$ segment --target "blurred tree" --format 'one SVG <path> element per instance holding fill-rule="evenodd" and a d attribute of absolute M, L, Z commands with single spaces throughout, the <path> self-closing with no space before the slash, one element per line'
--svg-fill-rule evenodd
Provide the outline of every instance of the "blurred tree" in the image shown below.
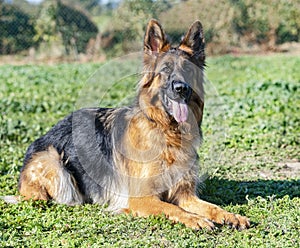
<path fill-rule="evenodd" d="M 278 11 L 278 15 L 280 15 L 279 25 L 277 26 L 276 31 L 276 35 L 277 37 L 276 42 L 280 44 L 281 43 L 292 41 L 300 42 L 300 0 L 291 1 L 287 1 L 281 0 L 277 2 L 276 10 Z"/>
<path fill-rule="evenodd" d="M 38 17 L 36 21 L 35 29 L 36 31 L 35 40 L 43 42 L 50 43 L 59 39 L 57 32 L 56 25 L 56 11 L 57 5 L 52 1 L 45 1 L 43 4 Z"/>
<path fill-rule="evenodd" d="M 248 0 L 231 0 L 232 3 L 236 11 L 232 22 L 234 30 L 245 40 L 253 44 L 268 44 L 268 46 L 274 47 L 276 43 L 281 43 L 289 41 L 300 41 L 300 1 L 298 0 L 293 1 L 279 0 L 262 0 L 258 1 Z"/>
<path fill-rule="evenodd" d="M 56 26 L 57 30 L 61 33 L 66 52 L 68 54 L 70 53 L 70 49 L 76 49 L 76 52 L 80 53 L 84 53 L 88 42 L 92 37 L 96 37 L 98 30 L 97 26 L 93 22 L 82 10 L 76 9 L 68 5 L 58 1 L 57 5 L 56 20 Z"/>
<path fill-rule="evenodd" d="M 37 31 L 36 40 L 39 40 L 47 42 L 51 42 L 57 40 L 62 39 L 63 45 L 65 49 L 66 54 L 70 54 L 71 52 L 78 53 L 85 53 L 89 40 L 96 37 L 98 33 L 98 29 L 89 16 L 85 14 L 83 10 L 71 6 L 59 0 L 55 1 L 51 0 L 45 2 L 38 18 L 36 28 Z"/>
<path fill-rule="evenodd" d="M 27 49 L 32 46 L 37 45 L 34 42 L 33 38 L 35 34 L 34 25 L 32 20 L 31 20 L 29 15 L 25 13 L 20 9 L 16 6 L 10 4 L 6 4 L 2 1 L 0 4 L 0 54 L 10 54 L 19 52 Z"/>

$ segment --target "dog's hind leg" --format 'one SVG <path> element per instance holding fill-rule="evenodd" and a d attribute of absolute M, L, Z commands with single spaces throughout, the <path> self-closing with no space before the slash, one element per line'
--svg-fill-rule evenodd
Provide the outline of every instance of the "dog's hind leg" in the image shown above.
<path fill-rule="evenodd" d="M 79 191 L 74 178 L 64 167 L 61 157 L 62 157 L 52 145 L 46 150 L 33 154 L 31 159 L 25 166 L 20 176 L 19 187 L 19 191 L 24 200 L 34 199 L 35 200 L 47 200 L 52 199 L 56 202 L 71 205 L 83 203 L 83 197 Z"/>

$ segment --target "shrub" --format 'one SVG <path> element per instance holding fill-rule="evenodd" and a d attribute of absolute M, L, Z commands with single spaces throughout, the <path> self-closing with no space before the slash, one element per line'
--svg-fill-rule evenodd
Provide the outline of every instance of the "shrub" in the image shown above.
<path fill-rule="evenodd" d="M 276 43 L 281 43 L 291 41 L 300 41 L 300 22 L 299 18 L 300 14 L 300 1 L 272 0 L 262 0 L 258 1 L 248 0 L 231 0 L 236 11 L 233 20 L 233 25 L 234 31 L 238 33 L 244 40 L 250 43 L 255 43 L 262 44 L 266 43 L 273 47 Z"/>
<path fill-rule="evenodd" d="M 276 7 L 278 8 L 278 13 L 280 16 L 279 24 L 276 28 L 276 34 L 277 38 L 276 42 L 280 44 L 285 42 L 294 41 L 299 42 L 300 40 L 300 1 L 286 1 L 283 0 L 279 1 Z"/>
<path fill-rule="evenodd" d="M 96 38 L 98 32 L 98 28 L 88 16 L 82 11 L 71 7 L 65 4 L 58 0 L 56 15 L 56 26 L 57 30 L 61 33 L 63 41 L 67 54 L 69 54 L 71 49 L 76 49 L 78 53 L 84 53 L 86 50 L 88 42 L 92 37 Z"/>
<path fill-rule="evenodd" d="M 90 17 L 81 10 L 70 6 L 58 0 L 56 1 L 46 2 L 43 7 L 38 18 L 36 28 L 37 31 L 36 40 L 39 40 L 50 43 L 56 41 L 61 41 L 64 47 L 66 54 L 70 54 L 71 52 L 80 53 L 85 53 L 87 48 L 88 43 L 91 38 L 96 38 L 98 32 L 98 28 L 93 22 Z"/>
<path fill-rule="evenodd" d="M 0 28 L 1 26 L 0 35 L 0 54 L 11 54 L 19 52 L 27 49 L 32 46 L 36 46 L 37 45 L 33 38 L 35 34 L 34 25 L 33 21 L 31 20 L 29 15 L 28 15 L 16 6 L 7 4 L 0 2 Z"/>

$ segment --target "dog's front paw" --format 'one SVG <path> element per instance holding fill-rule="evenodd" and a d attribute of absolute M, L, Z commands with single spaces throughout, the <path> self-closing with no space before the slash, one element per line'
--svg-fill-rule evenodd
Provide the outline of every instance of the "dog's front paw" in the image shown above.
<path fill-rule="evenodd" d="M 196 215 L 190 214 L 192 215 L 188 215 L 178 220 L 180 222 L 184 224 L 186 225 L 184 226 L 191 228 L 195 230 L 204 229 L 212 230 L 215 229 L 215 226 L 212 221 L 208 220 L 207 218 Z"/>
<path fill-rule="evenodd" d="M 238 230 L 242 230 L 246 229 L 250 227 L 250 221 L 247 217 L 239 215 L 240 214 L 236 214 L 230 213 L 229 212 L 225 214 L 223 219 L 223 223 L 228 225 Z"/>

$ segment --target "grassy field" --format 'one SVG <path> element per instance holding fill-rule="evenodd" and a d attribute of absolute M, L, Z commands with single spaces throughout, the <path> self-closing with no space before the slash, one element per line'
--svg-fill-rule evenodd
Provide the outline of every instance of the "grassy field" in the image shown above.
<path fill-rule="evenodd" d="M 162 217 L 139 218 L 123 215 L 114 215 L 107 213 L 103 207 L 96 205 L 75 206 L 71 207 L 48 202 L 25 202 L 15 205 L 9 205 L 0 200 L 0 247 L 300 247 L 299 235 L 300 231 L 300 82 L 300 58 L 295 56 L 281 55 L 270 56 L 249 56 L 235 57 L 229 56 L 207 59 L 206 105 L 203 125 L 204 139 L 203 146 L 199 150 L 202 168 L 201 174 L 206 180 L 201 187 L 201 198 L 220 205 L 230 211 L 248 216 L 252 222 L 251 229 L 239 232 L 224 226 L 213 232 L 202 230 L 197 232 L 186 228 L 180 224 L 173 224 Z M 13 66 L 5 65 L 0 68 L 0 196 L 17 194 L 17 181 L 25 150 L 32 141 L 44 133 L 61 118 L 79 106 L 96 102 L 108 106 L 128 102 L 135 90 L 136 76 L 125 77 L 134 73 L 131 68 L 138 68 L 135 60 L 123 60 L 123 66 L 114 66 L 102 67 L 98 64 L 63 64 L 52 66 Z M 101 83 L 107 82 L 106 75 L 112 75 L 121 81 L 108 88 L 99 91 L 89 90 L 96 86 L 104 87 Z M 88 92 L 94 93 L 92 99 L 79 100 Z M 98 101 L 95 92 L 100 92 Z"/>

